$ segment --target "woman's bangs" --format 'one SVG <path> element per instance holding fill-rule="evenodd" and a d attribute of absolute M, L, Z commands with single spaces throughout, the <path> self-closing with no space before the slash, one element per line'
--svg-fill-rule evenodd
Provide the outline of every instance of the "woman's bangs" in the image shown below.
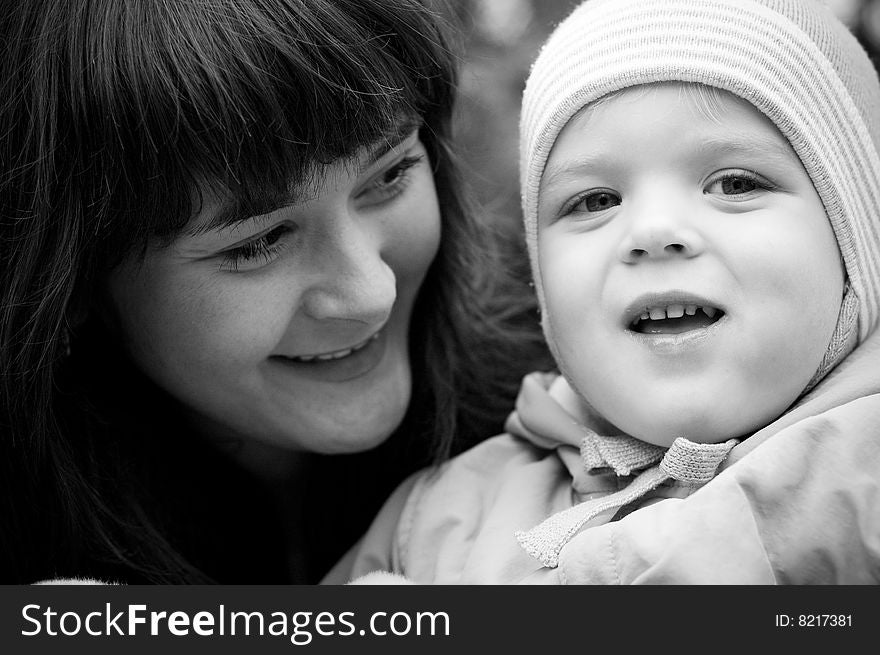
<path fill-rule="evenodd" d="M 173 15 L 206 11 L 202 3 L 159 3 L 164 10 L 142 18 L 141 27 L 119 36 L 131 39 L 115 52 L 141 54 L 122 61 L 123 79 L 115 79 L 117 96 L 109 110 L 122 155 L 122 168 L 114 173 L 126 184 L 115 209 L 118 215 L 136 214 L 138 225 L 154 236 L 170 238 L 184 227 L 194 211 L 193 192 L 207 185 L 244 209 L 260 210 L 271 199 L 288 194 L 320 171 L 321 166 L 351 155 L 390 133 L 403 117 L 448 115 L 454 64 L 440 36 L 415 32 L 420 29 L 438 31 L 421 13 L 394 11 L 381 12 L 382 21 L 370 14 L 372 2 L 354 3 L 344 15 L 336 4 L 282 2 L 271 8 L 226 6 L 201 20 Z M 427 24 L 387 23 L 390 19 L 414 21 L 418 17 Z"/>

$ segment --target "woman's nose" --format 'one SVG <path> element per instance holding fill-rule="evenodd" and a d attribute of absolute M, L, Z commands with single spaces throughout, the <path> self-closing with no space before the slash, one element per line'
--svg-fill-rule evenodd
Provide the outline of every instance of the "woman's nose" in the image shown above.
<path fill-rule="evenodd" d="M 649 209 L 633 217 L 627 227 L 627 232 L 621 241 L 619 255 L 622 262 L 629 264 L 633 264 L 648 260 L 652 261 L 676 258 L 692 258 L 703 252 L 705 245 L 702 235 L 691 224 L 688 218 L 671 210 L 653 211 Z"/>
<path fill-rule="evenodd" d="M 376 235 L 351 221 L 342 225 L 336 224 L 325 242 L 326 246 L 312 254 L 320 272 L 302 298 L 303 309 L 311 317 L 317 320 L 334 319 L 356 321 L 371 325 L 383 323 L 391 313 L 396 297 L 396 278 L 394 272 L 382 257 L 380 235 Z"/>

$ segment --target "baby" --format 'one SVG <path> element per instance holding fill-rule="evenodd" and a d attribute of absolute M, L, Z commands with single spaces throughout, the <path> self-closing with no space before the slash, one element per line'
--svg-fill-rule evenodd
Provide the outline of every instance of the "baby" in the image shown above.
<path fill-rule="evenodd" d="M 880 583 L 880 516 L 874 508 L 880 489 L 880 337 L 876 337 L 880 288 L 880 84 L 865 51 L 822 3 L 802 0 L 588 0 L 556 29 L 533 66 L 524 94 L 521 127 L 521 182 L 526 234 L 545 335 L 563 375 L 535 374 L 526 379 L 507 431 L 443 465 L 415 476 L 398 489 L 361 543 L 326 579 L 338 583 L 375 571 L 391 571 L 417 583 Z"/>

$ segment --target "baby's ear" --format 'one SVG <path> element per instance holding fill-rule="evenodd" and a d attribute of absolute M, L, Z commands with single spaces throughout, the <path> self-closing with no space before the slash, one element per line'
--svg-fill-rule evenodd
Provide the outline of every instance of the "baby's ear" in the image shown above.
<path fill-rule="evenodd" d="M 407 578 L 399 574 L 388 572 L 379 571 L 366 574 L 346 584 L 349 585 L 411 585 L 416 584 Z"/>

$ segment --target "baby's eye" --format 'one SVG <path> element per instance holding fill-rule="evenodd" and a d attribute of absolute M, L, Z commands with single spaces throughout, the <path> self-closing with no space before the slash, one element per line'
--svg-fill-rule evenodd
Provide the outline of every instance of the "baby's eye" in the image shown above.
<path fill-rule="evenodd" d="M 716 194 L 734 199 L 743 199 L 750 198 L 755 192 L 772 190 L 776 187 L 770 181 L 754 172 L 745 170 L 734 170 L 721 173 L 710 179 L 705 188 L 703 193 Z"/>
<path fill-rule="evenodd" d="M 609 189 L 594 190 L 580 197 L 571 208 L 570 211 L 577 212 L 600 212 L 621 204 L 622 200 L 618 193 Z"/>
<path fill-rule="evenodd" d="M 728 195 L 733 195 L 745 193 L 755 190 L 758 186 L 755 180 L 738 177 L 729 177 L 721 180 L 720 183 L 722 192 Z"/>

